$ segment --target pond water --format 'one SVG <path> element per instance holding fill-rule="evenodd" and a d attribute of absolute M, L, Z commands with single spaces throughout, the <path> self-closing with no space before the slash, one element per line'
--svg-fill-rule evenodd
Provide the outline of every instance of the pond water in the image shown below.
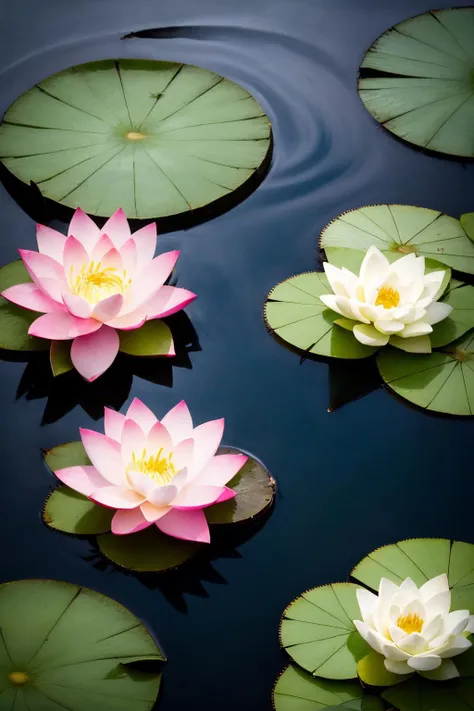
<path fill-rule="evenodd" d="M 169 656 L 160 710 L 263 711 L 271 708 L 271 687 L 286 661 L 277 641 L 278 621 L 285 606 L 306 588 L 347 579 L 351 567 L 373 548 L 404 538 L 432 536 L 472 541 L 472 420 L 430 416 L 378 389 L 328 414 L 329 386 L 341 386 L 341 372 L 322 362 L 304 361 L 277 343 L 266 331 L 262 317 L 263 302 L 270 288 L 288 276 L 315 268 L 318 232 L 340 212 L 369 203 L 406 203 L 435 208 L 455 216 L 474 209 L 474 164 L 420 153 L 379 128 L 358 100 L 355 77 L 364 52 L 378 35 L 394 23 L 432 8 L 429 0 L 242 0 L 224 3 L 220 0 L 81 0 L 77 2 L 21 0 L 0 9 L 0 111 L 38 80 L 74 64 L 107 57 L 145 57 L 197 64 L 227 76 L 251 90 L 272 120 L 275 144 L 272 168 L 261 186 L 244 203 L 216 219 L 187 230 L 162 235 L 158 250 L 180 249 L 178 281 L 200 297 L 186 309 L 200 342 L 176 368 L 158 370 L 148 378 L 115 369 L 101 391 L 86 397 L 87 386 L 80 384 L 71 395 L 50 383 L 39 366 L 0 360 L 1 477 L 0 526 L 2 580 L 30 577 L 57 578 L 81 584 L 114 597 L 145 620 Z M 170 578 L 140 579 L 100 563 L 91 544 L 49 531 L 40 520 L 41 507 L 54 482 L 42 463 L 40 449 L 78 438 L 78 426 L 101 429 L 97 417 L 104 402 L 118 407 L 138 395 L 160 416 L 181 399 L 186 399 L 197 422 L 226 417 L 225 443 L 252 452 L 265 462 L 280 486 L 273 514 L 253 537 L 239 545 L 219 547 L 212 560 Z M 0 263 L 16 259 L 16 248 L 35 248 L 34 220 L 0 187 Z M 124 34 L 150 28 L 169 28 L 154 38 L 119 39 Z"/>

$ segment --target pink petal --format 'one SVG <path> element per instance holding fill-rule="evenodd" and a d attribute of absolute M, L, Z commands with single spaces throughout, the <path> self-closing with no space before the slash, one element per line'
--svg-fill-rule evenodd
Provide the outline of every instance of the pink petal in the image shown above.
<path fill-rule="evenodd" d="M 76 369 L 88 382 L 92 382 L 105 372 L 113 363 L 118 353 L 119 347 L 119 337 L 116 331 L 108 326 L 103 325 L 98 331 L 74 339 L 71 348 L 71 359 L 73 364 Z M 93 320 L 93 322 L 101 326 L 100 322 Z"/>
<path fill-rule="evenodd" d="M 196 298 L 196 294 L 187 290 L 175 287 L 164 285 L 153 295 L 146 305 L 147 315 L 149 320 L 166 317 L 180 311 Z"/>
<path fill-rule="evenodd" d="M 172 448 L 172 441 L 167 429 L 163 424 L 157 421 L 149 431 L 146 443 L 146 448 L 149 453 L 153 454 L 157 452 L 163 448 L 165 456 Z"/>
<path fill-rule="evenodd" d="M 184 511 L 173 509 L 155 524 L 165 534 L 181 539 L 205 543 L 210 543 L 210 535 L 209 528 L 204 513 L 201 509 L 192 511 Z"/>
<path fill-rule="evenodd" d="M 182 400 L 162 418 L 162 423 L 167 429 L 172 438 L 174 446 L 181 441 L 192 437 L 193 431 L 193 424 L 190 412 L 184 400 Z"/>
<path fill-rule="evenodd" d="M 140 508 L 137 508 L 129 510 L 117 510 L 112 520 L 111 530 L 114 535 L 124 535 L 136 533 L 150 526 L 152 524 L 146 520 L 141 512 Z"/>
<path fill-rule="evenodd" d="M 127 479 L 130 486 L 133 490 L 147 498 L 152 489 L 156 487 L 156 482 L 150 477 L 140 472 L 136 471 L 127 471 Z"/>
<path fill-rule="evenodd" d="M 92 319 L 80 319 L 67 312 L 56 312 L 45 314 L 34 321 L 30 327 L 28 332 L 30 335 L 53 340 L 69 340 L 84 334 L 91 334 L 99 329 L 103 325 Z"/>
<path fill-rule="evenodd" d="M 109 408 L 105 407 L 104 410 L 104 424 L 105 434 L 110 438 L 118 442 L 121 442 L 121 435 L 124 423 L 126 419 L 124 415 Z"/>
<path fill-rule="evenodd" d="M 224 493 L 224 487 L 208 486 L 193 486 L 192 484 L 186 486 L 176 497 L 173 501 L 173 507 L 181 509 L 198 509 L 206 507 L 216 503 Z"/>
<path fill-rule="evenodd" d="M 223 503 L 236 497 L 237 493 L 237 492 L 225 486 L 223 492 L 219 498 L 216 502 L 216 504 Z"/>
<path fill-rule="evenodd" d="M 122 257 L 124 269 L 126 270 L 129 276 L 133 274 L 136 270 L 137 258 L 137 249 L 135 241 L 131 237 L 121 246 L 120 251 Z"/>
<path fill-rule="evenodd" d="M 121 444 L 121 453 L 122 459 L 126 467 L 128 467 L 132 461 L 132 453 L 139 454 L 145 449 L 146 436 L 142 428 L 132 418 L 126 418 L 122 431 Z"/>
<path fill-rule="evenodd" d="M 49 313 L 57 311 L 65 310 L 65 307 L 60 305 L 54 301 L 46 294 L 34 283 L 30 283 L 19 284 L 6 289 L 1 295 L 11 302 L 16 304 L 21 307 L 31 310 L 45 313 Z"/>
<path fill-rule="evenodd" d="M 132 285 L 130 293 L 130 305 L 132 310 L 145 304 L 156 292 L 159 287 L 162 286 L 172 271 L 180 253 L 177 249 L 158 256 L 141 272 L 137 273 Z"/>
<path fill-rule="evenodd" d="M 144 502 L 140 507 L 140 509 L 144 517 L 148 522 L 153 523 L 160 519 L 170 511 L 170 506 L 157 507 L 152 504 L 148 502 Z"/>
<path fill-rule="evenodd" d="M 150 503 L 157 507 L 169 505 L 172 501 L 174 506 L 174 501 L 178 493 L 178 489 L 174 485 L 155 486 L 147 495 L 147 498 Z"/>
<path fill-rule="evenodd" d="M 62 294 L 62 298 L 65 305 L 70 313 L 74 316 L 80 318 L 87 319 L 91 317 L 92 310 L 92 306 L 86 300 L 81 297 L 71 293 L 67 292 Z"/>
<path fill-rule="evenodd" d="M 195 443 L 194 456 L 194 463 L 191 474 L 192 478 L 198 474 L 215 454 L 220 444 L 223 435 L 224 427 L 224 418 L 207 422 L 194 429 L 193 434 L 193 438 Z"/>
<path fill-rule="evenodd" d="M 94 466 L 109 483 L 120 486 L 126 484 L 126 474 L 119 443 L 107 436 L 91 430 L 80 428 L 80 432 L 83 445 L 89 458 Z"/>
<path fill-rule="evenodd" d="M 53 472 L 60 481 L 72 489 L 86 496 L 103 487 L 109 486 L 109 482 L 99 473 L 95 467 L 90 466 L 74 466 L 60 469 Z"/>
<path fill-rule="evenodd" d="M 55 230 L 41 224 L 37 224 L 36 229 L 36 235 L 39 252 L 50 257 L 59 263 L 63 263 L 64 246 L 66 241 L 65 235 Z"/>
<path fill-rule="evenodd" d="M 142 401 L 135 397 L 127 411 L 126 416 L 136 421 L 147 435 L 152 427 L 158 420 L 154 414 Z"/>
<path fill-rule="evenodd" d="M 248 460 L 247 456 L 239 454 L 224 454 L 213 457 L 204 467 L 194 480 L 194 484 L 217 486 L 225 486 L 228 482 L 232 480 Z"/>
<path fill-rule="evenodd" d="M 194 442 L 191 438 L 181 442 L 176 446 L 174 447 L 172 455 L 172 462 L 177 472 L 191 465 L 192 464 L 194 448 Z"/>
<path fill-rule="evenodd" d="M 75 212 L 69 226 L 68 233 L 69 236 L 74 236 L 79 240 L 89 253 L 91 253 L 94 246 L 100 236 L 100 230 L 89 216 L 78 207 Z"/>
<path fill-rule="evenodd" d="M 34 251 L 19 249 L 19 253 L 28 272 L 33 281 L 37 283 L 40 278 L 64 279 L 64 270 L 62 265 L 55 260 L 48 256 Z"/>
<path fill-rule="evenodd" d="M 66 276 L 66 278 L 71 278 L 71 271 L 72 269 L 77 276 L 77 273 L 83 265 L 89 263 L 89 257 L 86 250 L 80 241 L 73 236 L 69 236 L 65 242 L 63 263 Z"/>
<path fill-rule="evenodd" d="M 120 330 L 133 330 L 141 327 L 146 322 L 146 313 L 143 308 L 141 308 L 126 314 L 122 315 L 109 321 L 107 325 Z"/>
<path fill-rule="evenodd" d="M 65 310 L 63 298 L 63 294 L 68 292 L 69 287 L 64 279 L 42 277 L 38 277 L 35 281 L 40 289 L 56 303 L 58 304 L 60 310 Z"/>
<path fill-rule="evenodd" d="M 101 488 L 89 496 L 89 498 L 97 503 L 109 508 L 120 509 L 134 509 L 144 502 L 144 497 L 138 494 L 127 487 L 123 486 L 106 486 L 108 487 Z"/>
<path fill-rule="evenodd" d="M 123 296 L 120 294 L 116 294 L 102 300 L 96 304 L 92 312 L 92 317 L 102 322 L 108 322 L 113 319 L 119 314 L 123 304 Z"/>
<path fill-rule="evenodd" d="M 106 268 L 113 268 L 119 270 L 123 270 L 123 261 L 120 253 L 115 247 L 106 253 L 103 257 L 101 261 L 102 265 Z"/>
<path fill-rule="evenodd" d="M 91 257 L 91 261 L 100 262 L 105 254 L 111 250 L 115 246 L 110 238 L 105 234 L 103 234 L 95 246 L 92 252 Z"/>
<path fill-rule="evenodd" d="M 112 240 L 116 247 L 120 247 L 131 235 L 130 228 L 125 214 L 121 208 L 108 219 L 101 232 L 108 234 Z"/>
<path fill-rule="evenodd" d="M 152 260 L 156 251 L 157 233 L 156 223 L 150 223 L 133 234 L 133 239 L 137 248 L 137 270 L 143 270 Z"/>

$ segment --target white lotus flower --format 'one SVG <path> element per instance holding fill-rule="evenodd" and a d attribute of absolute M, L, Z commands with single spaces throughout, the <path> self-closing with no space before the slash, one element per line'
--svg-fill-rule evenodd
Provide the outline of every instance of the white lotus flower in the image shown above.
<path fill-rule="evenodd" d="M 460 676 L 451 659 L 470 648 L 473 644 L 466 637 L 474 631 L 474 618 L 467 609 L 451 612 L 451 594 L 447 577 L 443 574 L 429 581 L 419 589 L 409 577 L 399 586 L 382 577 L 378 596 L 363 588 L 357 589 L 357 597 L 363 621 L 354 621 L 355 626 L 365 641 L 377 652 L 385 657 L 384 663 L 387 670 L 393 673 L 403 675 L 417 672 L 431 679 L 445 680 Z"/>
<path fill-rule="evenodd" d="M 359 276 L 345 268 L 340 269 L 326 262 L 323 267 L 334 294 L 320 296 L 321 301 L 328 307 L 346 319 L 357 322 L 352 328 L 354 336 L 364 345 L 380 347 L 388 343 L 403 350 L 421 353 L 431 352 L 431 344 L 428 334 L 432 332 L 432 326 L 450 315 L 453 307 L 437 301 L 445 273 L 441 270 L 425 274 L 425 259 L 411 253 L 390 264 L 387 258 L 373 245 L 368 251 L 362 263 Z M 344 327 L 351 326 L 345 321 Z"/>

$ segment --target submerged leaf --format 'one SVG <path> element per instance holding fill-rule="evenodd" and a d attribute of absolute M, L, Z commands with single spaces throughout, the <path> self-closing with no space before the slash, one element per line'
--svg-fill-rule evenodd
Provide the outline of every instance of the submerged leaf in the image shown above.
<path fill-rule="evenodd" d="M 462 679 L 435 684 L 416 675 L 413 679 L 404 684 L 384 691 L 382 695 L 384 699 L 400 711 L 425 711 L 429 710 L 452 711 L 471 711 L 474 707 L 474 679 Z"/>

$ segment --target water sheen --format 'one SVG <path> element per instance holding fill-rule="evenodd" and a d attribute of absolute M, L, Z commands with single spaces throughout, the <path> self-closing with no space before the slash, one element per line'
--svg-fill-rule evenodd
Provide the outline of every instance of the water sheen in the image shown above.
<path fill-rule="evenodd" d="M 158 637 L 168 656 L 161 710 L 269 711 L 271 687 L 286 658 L 278 648 L 277 627 L 282 610 L 301 590 L 346 579 L 352 566 L 369 550 L 404 537 L 431 536 L 473 540 L 469 503 L 474 493 L 472 467 L 473 420 L 428 416 L 379 390 L 328 414 L 329 388 L 359 387 L 363 366 L 352 372 L 322 363 L 300 360 L 268 335 L 262 322 L 262 305 L 269 288 L 286 277 L 315 267 L 318 232 L 341 211 L 372 203 L 409 203 L 439 209 L 455 216 L 474 209 L 474 165 L 420 153 L 379 128 L 360 103 L 356 90 L 357 70 L 364 51 L 389 25 L 431 8 L 429 0 L 240 0 L 237 4 L 215 0 L 172 0 L 83 0 L 76 2 L 23 0 L 0 9 L 0 111 L 37 81 L 70 65 L 111 56 L 144 57 L 194 63 L 227 76 L 251 90 L 271 117 L 276 145 L 271 171 L 257 191 L 229 213 L 192 229 L 162 235 L 159 251 L 179 248 L 178 283 L 200 295 L 187 311 L 199 339 L 187 326 L 192 347 L 181 356 L 178 367 L 116 368 L 101 387 L 51 385 L 41 365 L 0 360 L 2 485 L 0 500 L 1 579 L 42 576 L 79 583 L 113 596 L 143 618 Z M 103 401 L 116 407 L 138 395 L 161 415 L 184 397 L 198 422 L 225 415 L 225 442 L 255 453 L 267 464 L 280 485 L 276 509 L 261 531 L 241 545 L 222 547 L 214 559 L 184 575 L 145 581 L 102 564 L 91 544 L 51 532 L 40 521 L 41 506 L 54 481 L 41 462 L 40 449 L 77 438 L 78 426 L 101 428 L 100 411 Z M 34 221 L 0 188 L 0 263 L 16 258 L 16 247 L 35 248 Z M 126 34 L 161 27 L 155 37 L 119 39 Z M 367 390 L 375 385 L 367 375 Z"/>

